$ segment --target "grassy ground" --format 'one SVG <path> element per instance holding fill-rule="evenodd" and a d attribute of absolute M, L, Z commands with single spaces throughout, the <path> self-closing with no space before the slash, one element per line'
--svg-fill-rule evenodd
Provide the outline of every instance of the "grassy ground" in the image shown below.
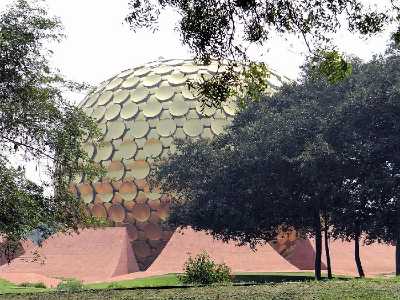
<path fill-rule="evenodd" d="M 86 299 L 91 300 L 98 300 L 102 299 L 115 300 L 170 300 L 174 299 L 191 300 L 209 300 L 214 299 L 225 300 L 238 300 L 285 299 L 289 300 L 304 299 L 366 299 L 370 300 L 375 299 L 400 299 L 400 281 L 393 279 L 377 279 L 373 280 L 369 279 L 363 280 L 358 279 L 344 280 L 335 280 L 318 282 L 314 281 L 275 283 L 242 286 L 234 285 L 203 287 L 156 289 L 108 290 L 94 290 L 71 293 L 56 293 L 58 292 L 13 295 L 1 295 L 0 299 L 26 300 L 57 300 L 61 299 L 76 300 Z"/>
<path fill-rule="evenodd" d="M 0 280 L 0 292 L 1 294 L 10 293 L 28 293 L 43 292 L 48 290 L 44 288 L 35 287 L 31 286 L 21 286 L 13 284 L 5 280 L 1 279 Z"/>

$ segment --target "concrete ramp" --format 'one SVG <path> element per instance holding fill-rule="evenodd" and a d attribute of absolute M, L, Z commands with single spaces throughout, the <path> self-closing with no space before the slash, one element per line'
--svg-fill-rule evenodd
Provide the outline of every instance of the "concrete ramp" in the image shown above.
<path fill-rule="evenodd" d="M 214 239 L 209 235 L 204 232 L 196 232 L 190 228 L 184 230 L 175 232 L 161 253 L 147 271 L 150 273 L 172 273 L 181 272 L 184 264 L 189 256 L 194 256 L 204 250 L 216 261 L 220 263 L 224 262 L 235 272 L 297 272 L 300 270 L 290 263 L 278 253 L 268 244 L 258 247 L 257 251 L 253 251 L 247 246 L 238 247 L 233 242 L 225 243 Z"/>
<path fill-rule="evenodd" d="M 0 267 L 0 277 L 11 278 L 10 273 L 21 275 L 25 273 L 38 274 L 48 277 L 76 278 L 86 282 L 99 281 L 106 280 L 112 277 L 138 271 L 139 270 L 131 247 L 126 229 L 121 227 L 107 227 L 109 228 L 91 229 L 84 230 L 77 234 L 56 234 L 45 241 L 41 248 L 30 242 L 25 242 L 23 246 L 26 252 L 14 260 L 9 264 L 6 264 Z"/>

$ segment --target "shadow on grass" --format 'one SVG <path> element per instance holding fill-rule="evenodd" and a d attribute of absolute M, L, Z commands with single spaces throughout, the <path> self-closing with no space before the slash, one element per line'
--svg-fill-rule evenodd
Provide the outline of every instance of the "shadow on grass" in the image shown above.
<path fill-rule="evenodd" d="M 260 273 L 256 274 L 248 273 L 239 273 L 234 275 L 233 282 L 238 284 L 243 283 L 254 283 L 258 284 L 269 283 L 297 282 L 304 282 L 316 280 L 313 273 L 268 273 L 264 274 Z M 334 280 L 348 280 L 352 279 L 351 277 L 341 276 L 334 276 Z M 329 280 L 326 276 L 321 280 Z"/>

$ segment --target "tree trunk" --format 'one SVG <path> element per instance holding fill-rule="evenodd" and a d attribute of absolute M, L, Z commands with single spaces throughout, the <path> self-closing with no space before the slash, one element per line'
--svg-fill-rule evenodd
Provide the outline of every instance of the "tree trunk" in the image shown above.
<path fill-rule="evenodd" d="M 365 277 L 360 257 L 360 248 L 359 243 L 360 239 L 360 235 L 359 231 L 357 231 L 355 237 L 355 247 L 354 251 L 356 265 L 359 275 L 360 279 L 361 278 Z"/>
<path fill-rule="evenodd" d="M 396 274 L 396 276 L 400 276 L 400 241 L 399 234 L 397 234 L 396 244 L 395 255 Z"/>
<path fill-rule="evenodd" d="M 315 229 L 315 262 L 314 266 L 315 272 L 315 279 L 317 280 L 321 280 L 321 262 L 322 246 L 322 242 L 321 225 L 319 213 L 318 212 L 315 222 L 314 231 Z"/>
<path fill-rule="evenodd" d="M 329 239 L 327 226 L 325 224 L 324 229 L 324 234 L 325 250 L 327 266 L 328 278 L 331 279 L 333 278 L 332 274 L 331 263 L 329 245 Z"/>

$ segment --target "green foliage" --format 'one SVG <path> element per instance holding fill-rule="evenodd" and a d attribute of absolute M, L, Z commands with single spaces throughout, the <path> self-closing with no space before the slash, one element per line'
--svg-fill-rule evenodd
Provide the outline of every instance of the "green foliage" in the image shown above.
<path fill-rule="evenodd" d="M 27 287 L 40 288 L 44 289 L 46 288 L 45 284 L 41 282 L 33 283 L 28 282 L 24 282 L 18 285 L 22 287 Z"/>
<path fill-rule="evenodd" d="M 328 81 L 332 84 L 336 84 L 350 76 L 352 72 L 352 67 L 350 63 L 346 61 L 343 57 L 338 51 L 334 50 L 335 51 L 320 51 L 315 59 L 317 66 L 316 68 L 319 74 L 321 74 L 326 77 Z"/>
<path fill-rule="evenodd" d="M 58 291 L 69 292 L 74 292 L 83 290 L 84 287 L 82 282 L 76 279 L 70 278 L 72 279 L 68 279 L 64 280 L 57 285 L 57 289 Z"/>
<path fill-rule="evenodd" d="M 231 282 L 231 271 L 229 267 L 224 263 L 220 264 L 214 262 L 210 256 L 205 252 L 203 252 L 192 258 L 191 255 L 185 263 L 184 268 L 184 273 L 178 277 L 181 282 L 185 284 L 198 284 L 205 285 L 217 283 Z"/>
<path fill-rule="evenodd" d="M 49 232 L 75 230 L 80 226 L 85 227 L 94 223 L 86 215 L 79 199 L 70 193 L 68 187 L 71 178 L 82 173 L 89 179 L 101 172 L 101 168 L 93 163 L 81 148 L 81 142 L 87 135 L 95 140 L 100 135 L 95 122 L 80 109 L 67 102 L 62 96 L 64 91 L 82 89 L 85 85 L 69 81 L 50 66 L 49 59 L 52 51 L 46 47 L 53 42 L 58 42 L 63 38 L 61 22 L 56 18 L 51 17 L 41 5 L 24 0 L 17 0 L 0 13 L 0 183 L 0 234 L 11 244 L 25 238 L 34 229 L 40 227 Z M 27 160 L 43 166 L 50 179 L 33 184 L 24 177 L 24 165 Z M 2 254 L 8 254 L 8 250 L 1 247 Z"/>

